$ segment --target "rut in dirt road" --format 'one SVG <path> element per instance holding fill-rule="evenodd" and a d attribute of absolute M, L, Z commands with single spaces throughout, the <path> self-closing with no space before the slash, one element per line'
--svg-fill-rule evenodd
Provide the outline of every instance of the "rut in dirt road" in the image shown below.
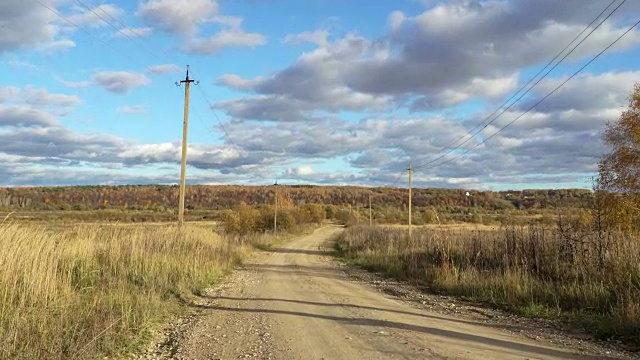
<path fill-rule="evenodd" d="M 512 359 L 601 359 L 605 357 L 585 354 L 573 349 L 563 349 L 508 332 L 501 328 L 420 309 L 386 295 L 365 284 L 352 281 L 332 260 L 323 249 L 323 244 L 343 230 L 337 226 L 329 226 L 317 230 L 311 235 L 300 238 L 286 246 L 259 255 L 233 274 L 225 286 L 210 293 L 206 304 L 199 305 L 204 309 L 199 320 L 180 343 L 178 353 L 171 356 L 188 359 L 232 359 L 245 358 L 268 359 Z"/>

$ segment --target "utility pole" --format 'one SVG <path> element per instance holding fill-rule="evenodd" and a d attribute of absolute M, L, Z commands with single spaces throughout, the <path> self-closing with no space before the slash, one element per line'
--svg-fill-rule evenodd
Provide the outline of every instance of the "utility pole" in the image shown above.
<path fill-rule="evenodd" d="M 413 172 L 412 163 L 411 161 L 408 169 L 409 177 L 409 213 L 408 224 L 409 238 L 411 238 L 412 234 L 412 178 Z"/>
<path fill-rule="evenodd" d="M 278 203 L 278 185 L 277 180 L 274 185 L 275 187 L 275 203 L 274 222 L 274 236 L 277 237 L 277 223 Z"/>
<path fill-rule="evenodd" d="M 187 150 L 188 127 L 189 109 L 189 105 L 190 87 L 191 83 L 195 83 L 195 81 L 189 78 L 189 66 L 187 65 L 186 79 L 176 83 L 177 87 L 184 82 L 185 86 L 184 117 L 183 124 L 183 134 L 182 145 L 181 166 L 180 185 L 179 200 L 179 207 L 178 222 L 181 227 L 184 223 L 185 192 L 186 190 L 186 172 Z"/>
<path fill-rule="evenodd" d="M 369 225 L 371 228 L 372 224 L 372 203 L 371 194 L 369 194 Z"/>

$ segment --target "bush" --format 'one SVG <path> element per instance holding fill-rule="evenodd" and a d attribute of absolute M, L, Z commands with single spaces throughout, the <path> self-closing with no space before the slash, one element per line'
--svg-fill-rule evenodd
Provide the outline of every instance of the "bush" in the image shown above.
<path fill-rule="evenodd" d="M 228 234 L 245 235 L 255 233 L 262 233 L 274 230 L 274 226 L 275 207 L 272 205 L 266 205 L 258 209 L 255 209 L 243 203 L 224 215 L 223 224 L 223 230 Z M 299 207 L 289 208 L 279 208 L 277 214 L 277 223 L 278 231 L 290 232 L 298 230 L 302 226 L 312 224 L 322 224 L 325 218 L 325 209 L 320 205 L 307 204 Z"/>

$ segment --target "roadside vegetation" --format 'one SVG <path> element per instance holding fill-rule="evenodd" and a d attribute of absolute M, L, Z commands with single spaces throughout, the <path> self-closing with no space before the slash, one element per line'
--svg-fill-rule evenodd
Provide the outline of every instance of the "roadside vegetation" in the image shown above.
<path fill-rule="evenodd" d="M 620 232 L 601 234 L 567 227 L 563 230 L 534 225 L 527 227 L 505 227 L 493 231 L 417 229 L 409 239 L 406 229 L 378 227 L 350 227 L 342 235 L 337 245 L 341 254 L 351 262 L 369 270 L 382 272 L 389 276 L 414 282 L 440 293 L 465 296 L 525 315 L 561 318 L 572 321 L 600 338 L 613 338 L 624 339 L 639 346 L 640 332 L 640 237 L 632 233 Z"/>
<path fill-rule="evenodd" d="M 620 121 L 608 124 L 603 136 L 610 149 L 599 164 L 599 176 L 585 206 L 561 209 L 552 217 L 529 218 L 529 225 L 505 222 L 497 229 L 480 231 L 469 229 L 450 230 L 418 228 L 410 238 L 406 229 L 356 226 L 349 228 L 336 243 L 340 253 L 348 260 L 363 267 L 424 285 L 437 292 L 463 296 L 482 301 L 526 315 L 560 318 L 573 322 L 602 339 L 620 339 L 640 351 L 640 182 L 638 178 L 640 165 L 640 85 L 636 85 L 630 98 L 629 108 L 623 112 Z M 353 219 L 349 218 L 343 222 L 354 225 Z"/>
<path fill-rule="evenodd" d="M 0 358 L 35 359 L 84 359 L 116 354 L 134 348 L 145 340 L 154 326 L 181 310 L 180 301 L 200 292 L 240 261 L 250 248 L 250 243 L 228 241 L 206 228 L 191 226 L 180 229 L 170 226 L 157 227 L 81 226 L 53 232 L 43 227 L 20 224 L 3 224 L 0 228 Z"/>
<path fill-rule="evenodd" d="M 240 262 L 254 247 L 267 248 L 277 240 L 273 232 L 273 207 L 253 208 L 242 204 L 224 214 L 217 233 L 211 224 L 190 224 L 181 229 L 172 224 L 136 225 L 105 224 L 70 226 L 37 224 L 32 222 L 18 222 L 0 224 L 0 343 L 0 359 L 91 359 L 134 351 L 147 341 L 158 326 L 187 310 L 187 304 Z M 324 207 L 313 205 L 294 207 L 283 198 L 283 208 L 278 211 L 278 238 L 283 239 L 324 221 Z"/>

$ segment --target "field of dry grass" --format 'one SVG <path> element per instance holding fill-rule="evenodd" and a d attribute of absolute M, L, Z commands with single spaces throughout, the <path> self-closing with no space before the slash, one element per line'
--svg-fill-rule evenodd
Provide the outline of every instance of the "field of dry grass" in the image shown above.
<path fill-rule="evenodd" d="M 152 328 L 174 314 L 182 312 L 181 300 L 197 294 L 205 287 L 215 282 L 247 254 L 251 246 L 251 239 L 237 237 L 224 239 L 205 226 L 188 225 L 182 229 L 172 226 L 118 226 L 88 225 L 50 228 L 34 224 L 6 224 L 0 224 L 0 345 L 0 358 L 23 359 L 87 359 L 116 354 L 132 349 L 143 342 Z M 262 244 L 269 239 L 261 239 Z"/>
<path fill-rule="evenodd" d="M 490 230 L 416 228 L 411 239 L 405 229 L 382 227 L 350 227 L 342 236 L 337 245 L 342 255 L 350 261 L 368 269 L 383 272 L 390 276 L 417 282 L 438 292 L 464 296 L 483 301 L 526 315 L 561 318 L 583 327 L 600 338 L 619 338 L 640 349 L 640 238 L 636 235 L 617 232 L 562 231 L 538 226 L 525 227 L 508 227 Z"/>

